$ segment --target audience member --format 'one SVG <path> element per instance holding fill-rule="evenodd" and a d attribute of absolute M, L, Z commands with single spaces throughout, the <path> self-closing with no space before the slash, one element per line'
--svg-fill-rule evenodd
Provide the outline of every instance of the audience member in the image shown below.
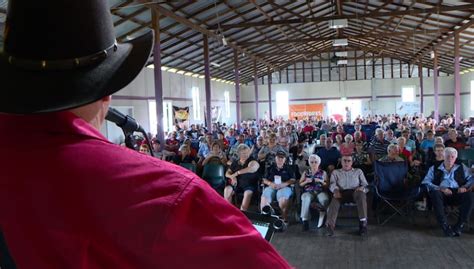
<path fill-rule="evenodd" d="M 271 206 L 272 201 L 276 199 L 282 212 L 282 217 L 285 222 L 288 223 L 288 210 L 290 199 L 293 194 L 293 189 L 292 191 L 291 185 L 295 183 L 294 172 L 289 166 L 285 164 L 287 156 L 286 151 L 281 150 L 276 153 L 275 164 L 269 167 L 263 179 L 263 184 L 267 186 L 264 188 L 263 193 L 261 199 L 261 209 L 267 205 Z"/>
<path fill-rule="evenodd" d="M 337 166 L 339 162 L 341 155 L 338 149 L 334 147 L 332 142 L 333 142 L 331 138 L 327 138 L 325 147 L 320 149 L 317 154 L 321 159 L 321 163 L 320 165 L 322 169 L 327 171 L 330 174 L 332 170 L 334 170 Z"/>
<path fill-rule="evenodd" d="M 303 193 L 301 197 L 301 218 L 303 222 L 303 231 L 307 231 L 309 229 L 310 211 L 311 202 L 316 198 L 319 205 L 320 212 L 320 216 L 318 224 L 318 229 L 322 226 L 325 214 L 326 207 L 329 203 L 329 197 L 325 190 L 328 186 L 328 180 L 327 173 L 323 170 L 318 167 L 321 162 L 320 156 L 313 154 L 309 156 L 309 162 L 310 168 L 305 171 L 302 175 L 299 181 L 299 185 L 303 188 Z"/>
<path fill-rule="evenodd" d="M 473 194 L 471 190 L 473 183 L 473 178 L 468 168 L 462 164 L 456 164 L 457 150 L 451 147 L 446 147 L 444 151 L 444 161 L 440 166 L 431 166 L 423 182 L 427 187 L 429 195 L 431 199 L 437 220 L 446 236 L 460 236 L 464 227 L 465 223 L 469 220 L 473 205 Z M 445 211 L 445 204 L 460 205 L 460 212 L 457 223 L 452 228 L 448 223 L 447 217 Z"/>
<path fill-rule="evenodd" d="M 224 192 L 225 199 L 232 203 L 232 197 L 236 194 L 243 194 L 243 200 L 240 209 L 245 211 L 249 208 L 252 196 L 256 192 L 258 183 L 260 176 L 258 172 L 259 166 L 255 159 L 250 156 L 250 148 L 244 144 L 238 145 L 237 151 L 238 159 L 233 161 L 226 173 L 226 177 L 230 179 L 229 185 L 225 187 Z"/>
<path fill-rule="evenodd" d="M 342 168 L 333 171 L 330 178 L 330 190 L 333 194 L 333 199 L 332 199 L 328 209 L 327 226 L 327 236 L 333 236 L 337 217 L 341 203 L 354 202 L 357 204 L 359 220 L 359 234 L 364 236 L 367 232 L 367 203 L 366 198 L 367 186 L 368 184 L 362 171 L 362 170 L 352 167 L 352 156 L 342 156 L 341 160 L 342 164 Z"/>

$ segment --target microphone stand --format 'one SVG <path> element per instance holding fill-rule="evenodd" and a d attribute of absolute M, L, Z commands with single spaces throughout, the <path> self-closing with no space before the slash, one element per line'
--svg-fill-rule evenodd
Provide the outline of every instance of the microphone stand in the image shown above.
<path fill-rule="evenodd" d="M 125 138 L 125 146 L 133 150 L 136 150 L 133 145 L 133 133 L 135 132 L 130 132 L 126 130 L 123 128 L 121 128 L 124 134 Z M 148 137 L 148 136 L 144 130 L 140 130 L 136 132 L 138 132 L 143 134 L 145 141 L 149 149 L 150 154 L 153 158 L 154 157 L 153 150 L 150 140 Z"/>
<path fill-rule="evenodd" d="M 133 139 L 133 133 L 138 132 L 142 133 L 147 145 L 149 149 L 150 155 L 154 157 L 153 153 L 153 149 L 149 138 L 147 134 L 143 128 L 136 122 L 136 120 L 129 116 L 123 114 L 117 110 L 111 107 L 110 106 L 105 120 L 115 123 L 118 127 L 122 129 L 125 137 L 125 143 L 127 147 L 131 149 L 136 150 L 134 146 Z"/>

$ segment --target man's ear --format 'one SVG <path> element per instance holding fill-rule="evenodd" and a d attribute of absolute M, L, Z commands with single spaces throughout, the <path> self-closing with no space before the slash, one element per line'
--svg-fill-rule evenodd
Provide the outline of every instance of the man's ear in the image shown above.
<path fill-rule="evenodd" d="M 110 95 L 106 95 L 108 96 L 104 96 L 101 100 L 104 102 L 110 103 L 112 98 L 112 96 Z"/>

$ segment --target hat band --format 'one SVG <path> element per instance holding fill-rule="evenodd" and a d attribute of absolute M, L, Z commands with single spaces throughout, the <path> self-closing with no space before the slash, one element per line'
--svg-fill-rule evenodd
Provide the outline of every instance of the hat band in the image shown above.
<path fill-rule="evenodd" d="M 81 57 L 68 59 L 54 60 L 37 60 L 23 59 L 4 53 L 10 65 L 24 69 L 31 70 L 68 70 L 96 64 L 106 59 L 111 52 L 117 51 L 117 44 L 115 41 L 112 46 L 93 54 Z"/>

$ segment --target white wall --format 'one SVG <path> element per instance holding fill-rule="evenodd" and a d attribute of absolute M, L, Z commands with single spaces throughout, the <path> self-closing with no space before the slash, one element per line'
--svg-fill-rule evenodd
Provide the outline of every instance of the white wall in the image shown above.
<path fill-rule="evenodd" d="M 276 112 L 276 91 L 285 90 L 289 91 L 290 104 L 317 103 L 325 103 L 330 99 L 336 100 L 342 97 L 362 99 L 362 110 L 364 114 L 379 114 L 394 113 L 397 100 L 401 102 L 401 88 L 405 85 L 415 85 L 419 95 L 419 78 L 404 78 L 400 79 L 383 79 L 348 81 L 340 82 L 334 81 L 306 83 L 272 84 L 272 112 Z M 113 106 L 132 106 L 134 110 L 134 116 L 145 129 L 149 131 L 148 100 L 154 100 L 154 70 L 145 68 L 133 82 L 125 88 L 115 94 L 112 101 Z M 190 106 L 191 122 L 195 124 L 192 108 L 191 88 L 196 87 L 200 88 L 201 114 L 203 120 L 205 102 L 204 79 L 191 77 L 169 72 L 163 72 L 163 94 L 164 100 L 171 100 L 174 106 Z M 229 124 L 236 122 L 235 85 L 211 81 L 211 93 L 212 105 L 218 105 L 224 109 L 224 91 L 229 91 L 231 103 L 231 118 L 224 118 L 224 122 Z M 439 77 L 440 106 L 439 110 L 441 114 L 454 112 L 454 76 L 445 77 Z M 255 119 L 255 98 L 253 85 L 241 85 L 241 109 L 242 119 Z M 474 71 L 461 76 L 461 118 L 474 116 L 474 111 L 470 111 L 470 81 L 474 79 Z M 425 77 L 423 81 L 424 87 L 424 115 L 429 115 L 434 108 L 433 85 L 433 77 Z M 268 85 L 258 85 L 259 93 L 259 117 L 263 117 L 268 108 Z M 376 100 L 371 100 L 373 94 Z M 199 123 L 204 123 L 202 119 Z"/>
<path fill-rule="evenodd" d="M 204 79 L 168 72 L 162 72 L 163 80 L 163 97 L 165 101 L 171 101 L 173 105 L 180 107 L 190 106 L 190 113 L 191 123 L 204 123 L 204 114 L 205 99 Z M 137 78 L 126 87 L 113 95 L 112 100 L 112 106 L 132 106 L 134 110 L 134 118 L 147 130 L 149 130 L 148 101 L 153 100 L 155 95 L 154 80 L 154 70 L 149 68 L 144 68 Z M 229 90 L 230 98 L 231 117 L 227 118 L 223 117 L 223 122 L 230 123 L 236 122 L 235 85 L 225 83 L 221 82 L 211 81 L 211 106 L 221 106 L 224 114 L 224 92 Z M 191 90 L 192 87 L 198 87 L 200 91 L 201 107 L 201 120 L 195 122 L 193 112 Z"/>
<path fill-rule="evenodd" d="M 362 111 L 366 113 L 377 114 L 395 113 L 396 102 L 401 100 L 401 90 L 402 86 L 415 85 L 417 90 L 417 101 L 420 100 L 419 96 L 420 92 L 419 88 L 420 84 L 419 78 L 401 78 L 397 79 L 381 79 L 350 81 L 345 81 L 340 83 L 336 81 L 328 82 L 276 84 L 271 85 L 272 91 L 272 110 L 274 114 L 276 110 L 275 103 L 276 91 L 281 90 L 289 90 L 289 104 L 310 103 L 327 103 L 328 99 L 338 100 L 342 97 L 362 99 Z M 438 77 L 439 85 L 439 110 L 441 114 L 454 112 L 454 76 L 447 77 Z M 469 117 L 474 115 L 474 111 L 470 111 L 470 81 L 474 79 L 474 72 L 461 75 L 461 118 Z M 242 86 L 242 119 L 255 118 L 255 97 L 254 85 Z M 433 77 L 423 77 L 424 97 L 424 114 L 429 115 L 434 109 L 434 88 Z M 263 117 L 265 111 L 268 111 L 268 85 L 258 85 L 260 106 L 259 113 L 259 117 Z M 375 99 L 371 100 L 373 94 Z"/>
<path fill-rule="evenodd" d="M 474 72 L 470 72 L 463 75 L 461 75 L 461 116 L 465 115 L 464 116 L 464 118 L 469 117 L 474 117 L 474 110 L 470 110 L 471 102 L 471 83 L 474 79 Z M 466 95 L 462 95 L 462 93 L 470 93 Z"/>

